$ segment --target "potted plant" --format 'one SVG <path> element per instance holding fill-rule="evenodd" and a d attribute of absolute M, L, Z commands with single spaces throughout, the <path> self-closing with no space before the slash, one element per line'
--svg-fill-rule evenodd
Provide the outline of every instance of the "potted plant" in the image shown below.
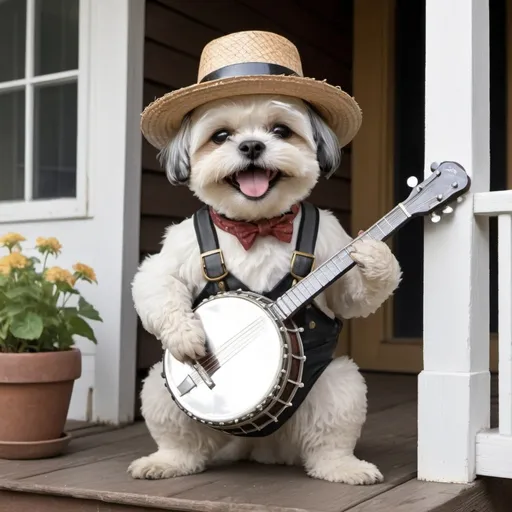
<path fill-rule="evenodd" d="M 0 458 L 17 459 L 29 459 L 49 457 L 61 453 L 69 443 L 70 437 L 64 430 L 74 382 L 81 374 L 81 353 L 74 345 L 74 335 L 84 336 L 96 344 L 96 338 L 88 320 L 101 321 L 100 315 L 82 296 L 75 286 L 81 281 L 97 283 L 93 269 L 82 263 L 76 263 L 71 271 L 55 266 L 48 266 L 49 258 L 56 258 L 61 252 L 62 246 L 56 238 L 37 238 L 34 251 L 41 258 L 25 255 L 20 244 L 26 239 L 18 233 L 9 233 L 0 237 L 0 246 L 6 253 L 0 261 Z"/>

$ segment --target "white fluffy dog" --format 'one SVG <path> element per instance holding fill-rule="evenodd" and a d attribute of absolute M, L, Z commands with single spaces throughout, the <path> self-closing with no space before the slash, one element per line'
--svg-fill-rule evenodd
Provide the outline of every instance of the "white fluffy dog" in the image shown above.
<path fill-rule="evenodd" d="M 314 110 L 298 98 L 252 95 L 211 102 L 196 109 L 184 119 L 181 129 L 160 155 L 172 184 L 186 183 L 200 200 L 228 218 L 250 221 L 279 216 L 308 196 L 321 175 L 336 169 L 340 162 L 340 152 L 335 135 Z M 249 459 L 260 463 L 302 465 L 310 477 L 351 484 L 369 484 L 381 481 L 383 477 L 375 465 L 355 458 L 353 451 L 366 418 L 366 385 L 355 364 L 345 356 L 329 364 L 297 411 L 277 432 L 262 438 L 240 438 L 227 435 L 194 421 L 176 407 L 161 378 L 162 363 L 155 364 L 145 381 L 142 392 L 142 412 L 150 432 L 159 447 L 156 452 L 133 462 L 127 471 L 135 478 L 160 479 L 202 472 L 212 461 Z M 205 355 L 205 335 L 190 306 L 205 284 L 200 262 L 200 254 L 192 219 L 188 219 L 167 229 L 161 252 L 143 261 L 133 283 L 133 299 L 144 328 L 161 340 L 163 346 L 181 361 Z M 358 264 L 315 299 L 316 303 L 326 314 L 343 318 L 365 317 L 376 311 L 398 286 L 401 273 L 398 263 L 384 242 L 358 240 L 351 255 Z M 253 291 L 261 293 L 272 288 L 287 273 L 300 219 L 300 212 L 294 220 L 294 235 L 291 243 L 285 243 L 271 236 L 260 236 L 247 252 L 233 235 L 217 228 L 217 234 L 227 267 Z M 321 264 L 352 240 L 331 213 L 321 209 L 315 256 L 317 264 Z M 249 158 L 244 144 L 252 142 L 249 177 L 246 172 Z"/>

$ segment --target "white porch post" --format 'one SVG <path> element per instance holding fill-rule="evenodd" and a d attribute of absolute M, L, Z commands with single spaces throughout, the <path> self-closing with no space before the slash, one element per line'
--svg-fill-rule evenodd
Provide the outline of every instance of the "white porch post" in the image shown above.
<path fill-rule="evenodd" d="M 489 191 L 489 23 L 488 0 L 426 0 L 426 94 L 425 174 L 430 174 L 429 166 L 433 161 L 454 160 L 463 165 L 472 179 L 472 187 L 465 201 L 439 224 L 433 225 L 428 222 L 425 230 L 424 311 L 424 370 L 419 377 L 419 423 L 418 478 L 422 480 L 450 482 L 471 482 L 475 477 L 475 438 L 478 431 L 489 426 L 490 396 L 489 352 L 489 304 L 488 219 L 474 217 L 472 193 Z"/>
<path fill-rule="evenodd" d="M 139 262 L 139 232 L 141 164 L 141 135 L 139 125 L 142 105 L 144 32 L 145 0 L 90 0 L 91 16 L 90 98 L 89 103 L 91 124 L 88 166 L 91 172 L 91 216 L 100 221 L 100 228 L 91 242 L 109 265 L 99 284 L 99 292 L 108 297 L 108 306 L 101 311 L 104 321 L 98 329 L 98 344 L 96 349 L 92 420 L 118 424 L 132 421 L 134 413 L 135 389 L 137 318 L 132 302 L 130 284 Z"/>

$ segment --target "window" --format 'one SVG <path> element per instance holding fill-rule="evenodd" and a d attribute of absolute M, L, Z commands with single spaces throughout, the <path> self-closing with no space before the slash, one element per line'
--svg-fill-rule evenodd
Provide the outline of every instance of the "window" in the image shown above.
<path fill-rule="evenodd" d="M 86 214 L 84 150 L 76 143 L 83 140 L 85 91 L 86 87 L 83 44 L 85 36 L 85 0 L 0 0 L 0 222 L 47 219 L 82 216 Z"/>

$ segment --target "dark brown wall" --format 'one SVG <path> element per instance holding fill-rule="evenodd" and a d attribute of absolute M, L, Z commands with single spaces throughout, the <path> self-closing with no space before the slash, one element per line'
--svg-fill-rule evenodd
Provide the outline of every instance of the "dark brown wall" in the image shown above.
<path fill-rule="evenodd" d="M 323 79 L 350 92 L 352 59 L 352 0 L 146 0 L 146 25 L 144 83 L 144 106 L 166 92 L 194 83 L 201 51 L 206 43 L 227 33 L 252 29 L 274 31 L 290 39 L 298 48 L 302 58 L 303 69 L 306 76 Z M 185 187 L 173 187 L 169 184 L 156 159 L 156 151 L 144 140 L 142 162 L 141 222 L 141 257 L 158 251 L 165 228 L 170 224 L 192 214 L 200 204 Z M 346 229 L 350 229 L 350 148 L 346 148 L 342 166 L 329 181 L 320 181 L 311 198 L 317 206 L 333 210 Z M 138 368 L 140 377 L 161 356 L 159 343 L 139 328 Z"/>

